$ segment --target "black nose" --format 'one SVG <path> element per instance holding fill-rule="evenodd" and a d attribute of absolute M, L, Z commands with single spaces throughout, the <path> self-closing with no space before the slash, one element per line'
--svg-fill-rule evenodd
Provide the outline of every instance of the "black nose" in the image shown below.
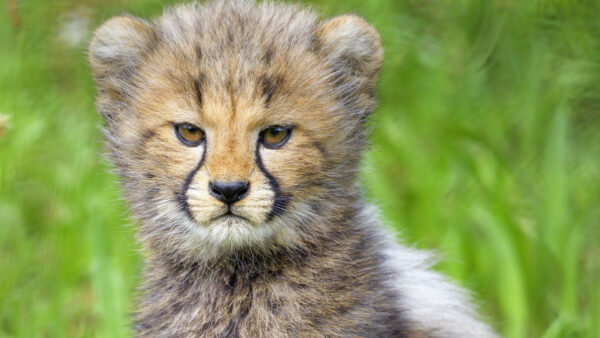
<path fill-rule="evenodd" d="M 249 183 L 247 182 L 237 181 L 239 182 L 209 182 L 209 190 L 212 195 L 221 201 L 229 205 L 234 203 L 240 200 L 246 196 L 249 190 Z"/>

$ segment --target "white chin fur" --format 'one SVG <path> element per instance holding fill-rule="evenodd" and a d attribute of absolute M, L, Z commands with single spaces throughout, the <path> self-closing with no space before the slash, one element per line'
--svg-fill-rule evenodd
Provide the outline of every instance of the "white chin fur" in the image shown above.
<path fill-rule="evenodd" d="M 223 246 L 235 248 L 261 241 L 261 237 L 266 235 L 260 227 L 256 227 L 246 220 L 242 218 L 234 216 L 222 216 L 209 223 L 205 228 L 206 234 L 214 243 L 218 243 Z"/>
<path fill-rule="evenodd" d="M 193 222 L 187 222 L 185 227 L 189 230 L 187 243 L 192 251 L 205 258 L 213 256 L 219 256 L 238 249 L 245 248 L 259 249 L 269 247 L 275 243 L 290 240 L 290 233 L 294 231 L 287 226 L 283 226 L 278 222 L 272 222 L 256 225 L 243 218 L 232 216 L 222 216 L 204 225 Z"/>

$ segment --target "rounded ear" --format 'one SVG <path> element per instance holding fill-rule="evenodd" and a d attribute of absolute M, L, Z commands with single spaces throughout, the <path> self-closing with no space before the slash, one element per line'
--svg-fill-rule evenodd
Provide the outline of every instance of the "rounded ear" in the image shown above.
<path fill-rule="evenodd" d="M 88 53 L 92 74 L 96 83 L 98 91 L 97 103 L 99 110 L 108 122 L 115 118 L 116 110 L 124 104 L 126 99 L 129 95 L 128 91 L 131 87 L 131 79 L 135 74 L 145 55 L 156 41 L 156 33 L 149 22 L 130 16 L 121 16 L 112 18 L 106 22 L 95 31 Z"/>
<path fill-rule="evenodd" d="M 362 18 L 354 15 L 344 15 L 322 22 L 316 30 L 317 48 L 322 56 L 333 66 L 335 70 L 341 72 L 340 76 L 344 77 L 367 90 L 374 90 L 383 59 L 383 51 L 379 34 L 375 28 Z"/>
<path fill-rule="evenodd" d="M 144 51 L 151 45 L 156 38 L 155 32 L 150 23 L 141 19 L 130 16 L 119 16 L 110 19 L 102 25 L 95 31 L 89 50 L 89 60 L 94 77 L 98 79 L 108 76 L 118 76 L 125 72 L 132 72 L 140 61 Z"/>

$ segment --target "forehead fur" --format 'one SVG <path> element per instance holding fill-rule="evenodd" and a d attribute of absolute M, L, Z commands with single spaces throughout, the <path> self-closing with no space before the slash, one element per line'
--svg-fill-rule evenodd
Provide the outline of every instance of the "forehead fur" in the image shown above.
<path fill-rule="evenodd" d="M 294 5 L 266 3 L 256 4 L 252 1 L 240 0 L 211 2 L 202 4 L 197 3 L 179 6 L 169 10 L 156 22 L 158 31 L 165 41 L 180 44 L 194 43 L 201 38 L 203 44 L 201 48 L 205 51 L 208 57 L 219 57 L 219 53 L 228 51 L 242 54 L 252 60 L 261 59 L 268 63 L 272 57 L 286 49 L 293 49 L 299 47 L 308 47 L 313 40 L 316 23 L 316 16 L 312 13 Z"/>
<path fill-rule="evenodd" d="M 314 14 L 291 5 L 264 3 L 258 5 L 250 1 L 220 1 L 203 4 L 183 5 L 170 10 L 157 20 L 153 28 L 157 37 L 153 46 L 138 69 L 137 75 L 144 84 L 139 92 L 143 95 L 136 101 L 142 104 L 141 110 L 160 111 L 165 98 L 157 102 L 153 97 L 158 93 L 173 93 L 170 111 L 192 110 L 203 112 L 203 122 L 218 125 L 233 121 L 234 116 L 246 123 L 260 125 L 259 115 L 271 115 L 272 122 L 284 123 L 293 118 L 294 113 L 301 109 L 304 114 L 297 114 L 296 118 L 308 115 L 313 111 L 320 110 L 322 114 L 312 117 L 323 122 L 335 104 L 331 90 L 327 85 L 329 71 L 315 51 L 317 22 Z"/>
<path fill-rule="evenodd" d="M 170 66 L 174 69 L 199 66 L 199 70 L 204 72 L 198 76 L 211 76 L 217 87 L 225 87 L 239 84 L 229 82 L 241 79 L 256 70 L 275 65 L 282 66 L 300 62 L 303 54 L 307 53 L 314 43 L 316 20 L 314 15 L 295 6 L 265 3 L 257 5 L 250 1 L 214 1 L 203 5 L 197 3 L 180 6 L 169 10 L 156 21 L 154 29 L 157 35 L 156 44 L 153 48 L 162 49 L 158 53 L 162 61 L 179 62 Z M 165 57 L 169 54 L 177 59 Z"/>
<path fill-rule="evenodd" d="M 281 109 L 272 109 L 271 114 L 284 124 L 299 107 L 305 112 L 321 110 L 321 118 L 327 115 L 326 107 L 332 108 L 336 103 L 331 101 L 331 90 L 327 88 L 328 69 L 314 50 L 315 42 L 316 16 L 293 5 L 255 4 L 249 1 L 210 2 L 205 5 L 196 4 L 179 6 L 166 12 L 152 27 L 156 38 L 136 69 L 134 82 L 143 83 L 135 86 L 134 102 L 139 103 L 138 110 L 153 111 L 162 115 L 167 95 L 171 105 L 165 110 L 174 111 L 194 110 L 201 113 L 204 124 L 212 119 L 214 125 L 234 122 L 233 118 L 242 119 L 249 123 L 270 108 L 273 101 L 277 101 Z M 157 99 L 157 93 L 164 97 Z"/>
<path fill-rule="evenodd" d="M 139 88 L 161 89 L 161 80 L 167 77 L 172 81 L 179 81 L 185 91 L 205 100 L 207 96 L 217 99 L 223 96 L 224 89 L 242 89 L 265 97 L 265 103 L 269 104 L 276 88 L 285 85 L 281 75 L 285 72 L 287 81 L 296 81 L 295 89 L 302 88 L 313 96 L 321 95 L 336 100 L 335 104 L 327 104 L 329 109 L 345 113 L 349 120 L 363 120 L 374 108 L 373 96 L 375 84 L 382 59 L 382 50 L 377 32 L 365 21 L 356 16 L 346 15 L 320 23 L 313 13 L 294 5 L 263 2 L 258 4 L 248 0 L 227 0 L 182 5 L 168 10 L 152 23 L 130 17 L 119 17 L 111 19 L 96 31 L 90 49 L 90 64 L 99 89 L 98 108 L 108 122 L 119 117 L 120 112 L 130 110 L 131 98 Z M 295 90 L 296 97 L 303 94 Z M 270 71 L 259 74 L 265 68 Z M 162 74 L 159 78 L 152 76 Z"/>

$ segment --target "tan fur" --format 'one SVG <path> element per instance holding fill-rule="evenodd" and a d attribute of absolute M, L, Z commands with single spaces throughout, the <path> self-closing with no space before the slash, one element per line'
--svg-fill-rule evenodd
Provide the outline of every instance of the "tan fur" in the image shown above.
<path fill-rule="evenodd" d="M 123 183 L 125 195 L 141 224 L 139 235 L 146 251 L 145 281 L 137 319 L 139 336 L 448 336 L 457 332 L 445 329 L 445 324 L 411 316 L 411 304 L 403 304 L 402 293 L 393 283 L 400 273 L 387 263 L 394 259 L 384 253 L 385 247 L 395 247 L 379 229 L 362 200 L 355 182 L 359 156 L 366 143 L 365 121 L 374 108 L 375 85 L 382 61 L 382 50 L 378 32 L 364 20 L 350 14 L 319 23 L 314 14 L 293 5 L 236 0 L 189 4 L 171 9 L 152 23 L 128 16 L 113 18 L 96 31 L 90 49 L 90 62 L 98 90 L 97 107 L 105 118 L 108 152 Z M 209 193 L 209 181 L 250 182 L 249 195 L 231 206 L 232 216 L 223 216 L 229 208 Z M 270 149 L 257 142 L 260 131 L 274 125 L 293 126 L 290 140 L 280 149 Z M 195 124 L 206 132 L 206 141 L 198 147 L 185 147 L 175 135 L 173 124 L 183 122 Z M 491 334 L 485 326 L 477 322 L 459 292 L 457 297 L 467 310 L 455 309 L 472 323 L 464 332 Z M 404 259 L 421 262 L 419 257 L 407 255 Z M 413 271 L 427 271 L 424 262 Z"/>

